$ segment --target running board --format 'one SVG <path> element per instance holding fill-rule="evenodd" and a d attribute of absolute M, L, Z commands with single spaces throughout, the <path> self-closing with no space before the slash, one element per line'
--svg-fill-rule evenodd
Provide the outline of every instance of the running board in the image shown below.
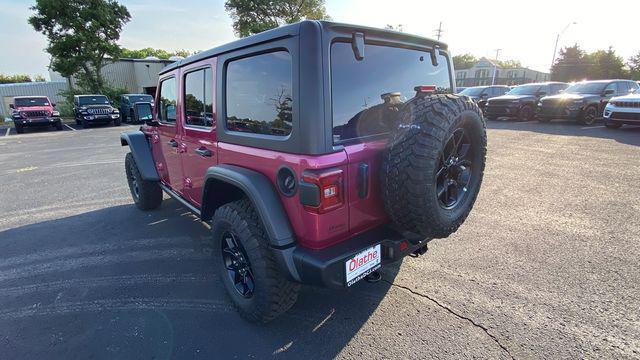
<path fill-rule="evenodd" d="M 174 199 L 181 203 L 184 206 L 190 211 L 199 217 L 200 217 L 201 213 L 200 210 L 199 210 L 178 194 L 165 185 L 160 182 L 159 184 L 163 191 L 165 192 Z"/>

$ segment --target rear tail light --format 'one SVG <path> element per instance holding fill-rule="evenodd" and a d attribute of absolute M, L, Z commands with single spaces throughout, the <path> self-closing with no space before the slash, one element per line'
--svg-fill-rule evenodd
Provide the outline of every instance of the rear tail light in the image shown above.
<path fill-rule="evenodd" d="M 343 171 L 339 169 L 334 169 L 322 172 L 306 172 L 302 174 L 301 195 L 301 201 L 305 209 L 312 212 L 321 214 L 333 210 L 342 206 L 344 202 L 343 177 Z"/>

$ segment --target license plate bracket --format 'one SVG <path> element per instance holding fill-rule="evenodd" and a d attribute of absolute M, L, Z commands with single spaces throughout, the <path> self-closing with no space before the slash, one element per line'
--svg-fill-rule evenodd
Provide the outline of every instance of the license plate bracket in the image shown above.
<path fill-rule="evenodd" d="M 381 258 L 382 256 L 380 243 L 375 245 L 361 251 L 345 261 L 345 285 L 348 287 L 354 284 L 381 267 Z"/>

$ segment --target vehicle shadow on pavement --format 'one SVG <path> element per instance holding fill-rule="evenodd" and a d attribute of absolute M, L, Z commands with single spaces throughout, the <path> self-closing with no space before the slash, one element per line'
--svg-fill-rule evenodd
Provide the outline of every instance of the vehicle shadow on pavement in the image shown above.
<path fill-rule="evenodd" d="M 296 305 L 281 317 L 266 325 L 250 324 L 241 319 L 232 307 L 214 270 L 208 227 L 172 200 L 165 200 L 160 209 L 145 213 L 130 205 L 116 206 L 1 231 L 0 240 L 3 250 L 0 256 L 0 353 L 7 358 L 191 358 L 270 357 L 274 355 L 297 358 L 333 358 L 343 349 L 376 310 L 390 288 L 389 282 L 371 283 L 361 282 L 348 289 L 338 290 L 303 287 Z M 391 280 L 396 276 L 399 266 L 385 268 L 385 278 Z"/>
<path fill-rule="evenodd" d="M 497 130 L 513 130 L 535 132 L 544 134 L 568 136 L 592 137 L 615 140 L 620 143 L 631 145 L 640 146 L 640 126 L 635 126 L 625 125 L 618 129 L 611 129 L 605 128 L 602 121 L 590 126 L 579 125 L 574 121 L 563 121 L 557 120 L 547 123 L 541 123 L 536 121 L 526 122 L 522 122 L 503 120 L 496 120 L 494 121 L 487 121 L 487 128 Z"/>

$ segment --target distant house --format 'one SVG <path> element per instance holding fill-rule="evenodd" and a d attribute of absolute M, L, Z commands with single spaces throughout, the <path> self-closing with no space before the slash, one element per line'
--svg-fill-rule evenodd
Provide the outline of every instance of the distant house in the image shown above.
<path fill-rule="evenodd" d="M 503 68 L 492 61 L 483 57 L 471 67 L 467 69 L 455 69 L 456 86 L 463 87 L 491 85 L 495 70 L 495 85 L 518 85 L 528 83 L 549 81 L 550 77 L 549 73 L 542 72 L 523 67 L 517 68 Z"/>

